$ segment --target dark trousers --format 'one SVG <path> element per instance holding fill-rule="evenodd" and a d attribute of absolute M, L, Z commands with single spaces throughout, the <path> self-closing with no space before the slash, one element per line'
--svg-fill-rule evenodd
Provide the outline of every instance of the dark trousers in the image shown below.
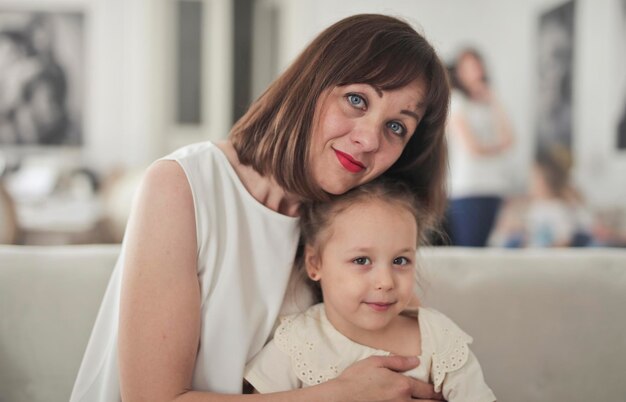
<path fill-rule="evenodd" d="M 447 217 L 447 231 L 448 229 L 451 244 L 456 246 L 479 247 L 485 247 L 496 220 L 497 215 L 502 202 L 502 198 L 495 196 L 483 196 L 479 197 L 466 197 L 454 199 L 450 201 Z"/>

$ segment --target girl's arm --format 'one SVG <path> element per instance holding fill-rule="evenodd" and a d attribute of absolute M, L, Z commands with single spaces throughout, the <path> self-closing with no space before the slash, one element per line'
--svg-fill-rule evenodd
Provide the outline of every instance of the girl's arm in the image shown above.
<path fill-rule="evenodd" d="M 120 303 L 119 356 L 121 397 L 125 402 L 146 401 L 178 401 L 182 402 L 205 401 L 292 401 L 296 400 L 317 401 L 408 401 L 412 397 L 435 398 L 432 386 L 393 372 L 411 369 L 417 364 L 397 356 L 370 358 L 357 363 L 336 379 L 317 386 L 283 393 L 251 395 L 226 395 L 190 390 L 198 347 L 201 323 L 200 292 L 196 269 L 196 256 L 197 252 L 194 207 L 190 188 L 182 168 L 175 161 L 158 161 L 148 169 L 137 196 L 126 234 L 125 264 Z"/>

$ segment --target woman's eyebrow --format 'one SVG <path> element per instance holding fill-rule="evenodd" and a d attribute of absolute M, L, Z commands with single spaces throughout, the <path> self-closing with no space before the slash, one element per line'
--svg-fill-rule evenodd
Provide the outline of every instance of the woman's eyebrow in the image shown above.
<path fill-rule="evenodd" d="M 410 116 L 414 118 L 419 122 L 420 121 L 420 117 L 416 112 L 408 110 L 401 110 L 401 112 L 399 113 L 404 114 Z"/>

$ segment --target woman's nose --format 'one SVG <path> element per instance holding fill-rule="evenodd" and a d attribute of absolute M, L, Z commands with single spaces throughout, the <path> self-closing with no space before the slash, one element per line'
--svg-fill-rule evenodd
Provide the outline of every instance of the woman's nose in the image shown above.
<path fill-rule="evenodd" d="M 351 135 L 351 139 L 354 143 L 358 144 L 363 152 L 370 152 L 375 151 L 379 148 L 381 132 L 374 123 L 365 123 L 359 125 L 355 127 Z"/>

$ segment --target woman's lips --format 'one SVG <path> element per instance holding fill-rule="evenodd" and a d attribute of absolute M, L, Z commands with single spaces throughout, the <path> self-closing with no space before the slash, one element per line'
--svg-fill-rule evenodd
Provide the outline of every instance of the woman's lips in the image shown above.
<path fill-rule="evenodd" d="M 334 149 L 338 160 L 345 169 L 352 173 L 358 173 L 365 169 L 365 167 L 362 163 L 358 161 L 348 154 L 342 152 Z"/>

